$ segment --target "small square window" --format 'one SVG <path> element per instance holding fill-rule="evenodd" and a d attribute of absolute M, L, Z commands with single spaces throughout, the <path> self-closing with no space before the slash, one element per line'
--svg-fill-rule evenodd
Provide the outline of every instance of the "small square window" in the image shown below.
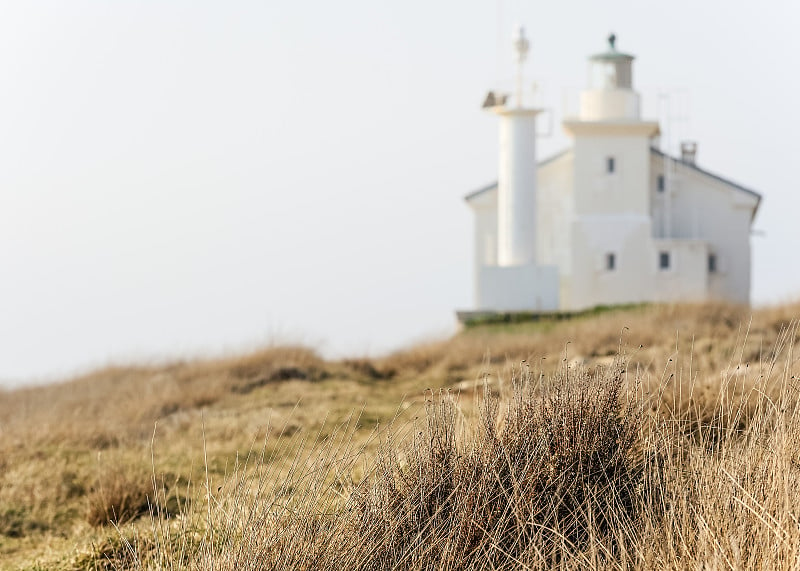
<path fill-rule="evenodd" d="M 659 269 L 666 270 L 670 268 L 670 253 L 665 251 L 659 252 Z"/>
<path fill-rule="evenodd" d="M 658 175 L 657 180 L 657 191 L 660 192 L 664 192 L 665 188 L 665 179 L 664 175 Z"/>
<path fill-rule="evenodd" d="M 610 173 L 614 173 L 615 171 L 615 158 L 613 157 L 607 157 L 606 165 L 607 167 L 607 172 Z"/>
<path fill-rule="evenodd" d="M 615 254 L 613 253 L 607 253 L 606 256 L 606 270 L 611 271 L 612 271 L 616 269 L 616 261 Z"/>
<path fill-rule="evenodd" d="M 716 254 L 710 253 L 708 256 L 708 273 L 716 273 L 718 270 L 718 262 Z"/>

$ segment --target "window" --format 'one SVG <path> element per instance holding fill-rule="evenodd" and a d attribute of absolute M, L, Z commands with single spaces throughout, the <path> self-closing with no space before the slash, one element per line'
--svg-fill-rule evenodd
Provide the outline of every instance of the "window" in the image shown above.
<path fill-rule="evenodd" d="M 607 157 L 606 164 L 606 169 L 608 173 L 614 173 L 615 171 L 615 158 L 613 157 Z"/>
<path fill-rule="evenodd" d="M 718 269 L 718 262 L 716 254 L 712 253 L 709 253 L 708 258 L 708 273 L 717 273 Z"/>
<path fill-rule="evenodd" d="M 590 83 L 593 88 L 598 89 L 613 89 L 618 87 L 617 82 L 617 67 L 614 62 L 604 61 L 594 61 L 590 68 Z"/>
<path fill-rule="evenodd" d="M 668 270 L 670 267 L 670 253 L 666 251 L 659 252 L 659 269 L 664 270 Z"/>
<path fill-rule="evenodd" d="M 606 270 L 611 271 L 615 270 L 616 268 L 616 263 L 615 254 L 613 253 L 607 253 L 606 256 L 606 262 L 605 267 L 606 265 Z"/>
<path fill-rule="evenodd" d="M 657 191 L 660 192 L 664 192 L 665 188 L 665 178 L 663 174 L 662 175 L 658 175 L 657 180 Z"/>

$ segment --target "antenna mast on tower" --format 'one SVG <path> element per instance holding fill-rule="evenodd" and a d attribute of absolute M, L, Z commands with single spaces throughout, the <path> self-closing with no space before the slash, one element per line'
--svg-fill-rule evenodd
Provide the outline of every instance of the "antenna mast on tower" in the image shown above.
<path fill-rule="evenodd" d="M 523 67 L 529 51 L 530 45 L 529 41 L 525 36 L 524 28 L 520 25 L 517 29 L 513 39 L 513 43 L 516 55 L 515 60 L 517 65 L 516 76 L 516 80 L 515 103 L 517 108 L 523 108 Z"/>

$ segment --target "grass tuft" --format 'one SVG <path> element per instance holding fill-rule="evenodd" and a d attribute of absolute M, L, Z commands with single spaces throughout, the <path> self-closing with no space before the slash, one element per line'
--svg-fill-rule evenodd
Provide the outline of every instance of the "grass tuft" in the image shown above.
<path fill-rule="evenodd" d="M 149 498 L 153 496 L 153 486 L 152 481 L 148 474 L 141 469 L 129 468 L 115 465 L 103 469 L 97 476 L 94 484 L 86 497 L 87 506 L 86 515 L 86 521 L 92 526 L 113 525 L 120 525 L 150 512 L 151 503 Z"/>

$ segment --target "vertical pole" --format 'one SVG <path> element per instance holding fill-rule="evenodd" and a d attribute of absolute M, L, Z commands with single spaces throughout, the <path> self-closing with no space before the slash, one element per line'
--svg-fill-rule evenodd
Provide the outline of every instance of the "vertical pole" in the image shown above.
<path fill-rule="evenodd" d="M 671 134 L 670 105 L 669 94 L 665 92 L 661 92 L 659 99 L 659 103 L 663 101 L 664 113 L 664 130 L 662 148 L 663 157 L 664 185 L 664 189 L 663 238 L 668 239 L 672 237 L 671 193 L 672 187 L 672 163 L 669 155 L 671 144 L 670 138 Z"/>

